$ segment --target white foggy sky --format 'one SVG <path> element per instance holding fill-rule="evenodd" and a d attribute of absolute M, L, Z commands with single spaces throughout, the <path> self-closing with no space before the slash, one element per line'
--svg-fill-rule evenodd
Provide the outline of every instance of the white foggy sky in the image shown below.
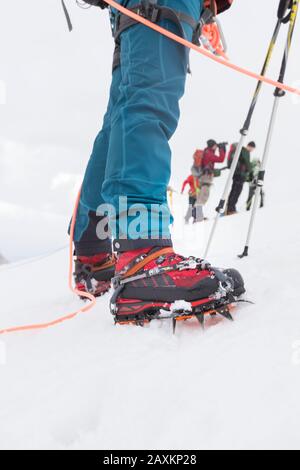
<path fill-rule="evenodd" d="M 6 104 L 0 104 L 0 250 L 11 257 L 31 255 L 53 248 L 65 241 L 65 227 L 74 197 L 74 188 L 85 168 L 94 138 L 99 129 L 106 106 L 110 78 L 113 46 L 107 14 L 96 9 L 84 10 L 78 8 L 72 0 L 67 0 L 75 31 L 69 35 L 59 0 L 17 0 L 13 2 L 0 0 L 0 82 L 6 86 L 7 97 Z M 213 63 L 193 52 L 191 58 L 193 76 L 188 78 L 187 92 L 182 104 L 182 117 L 178 131 L 172 142 L 173 154 L 173 185 L 177 187 L 189 172 L 191 154 L 196 146 L 202 148 L 207 139 L 236 141 L 255 86 L 255 82 Z M 278 0 L 236 0 L 231 11 L 222 16 L 222 22 L 229 46 L 229 56 L 232 61 L 259 72 L 275 23 Z M 294 167 L 300 157 L 299 123 L 300 101 L 289 96 L 282 101 L 273 147 L 268 184 L 275 199 L 281 195 L 274 188 L 282 182 L 282 167 Z M 255 139 L 258 144 L 257 157 L 261 156 L 265 133 L 272 105 L 272 88 L 266 86 L 255 116 L 254 124 L 249 139 Z M 300 29 L 298 24 L 286 81 L 300 87 L 299 45 L 300 41 Z M 277 78 L 283 47 L 284 34 L 282 33 L 280 46 L 268 75 Z M 287 192 L 297 184 L 295 172 L 289 171 Z M 40 212 L 44 213 L 45 224 L 38 224 Z M 24 228 L 17 234 L 20 219 Z"/>

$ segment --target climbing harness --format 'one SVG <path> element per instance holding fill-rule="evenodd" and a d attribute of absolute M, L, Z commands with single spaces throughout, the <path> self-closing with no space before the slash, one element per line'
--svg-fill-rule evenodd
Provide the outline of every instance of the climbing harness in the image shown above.
<path fill-rule="evenodd" d="M 194 44 L 158 25 L 144 18 L 122 6 L 114 0 L 103 0 L 103 2 L 107 3 L 110 7 L 115 9 L 142 24 L 170 39 L 208 58 L 213 61 L 237 72 L 246 76 L 288 92 L 295 94 L 300 95 L 300 89 L 295 87 L 278 82 L 264 75 L 253 72 L 250 70 L 239 66 L 227 60 L 223 57 L 218 56 L 205 49 Z M 288 12 L 285 18 L 280 19 L 282 23 L 288 22 Z M 220 2 L 220 12 L 224 11 L 221 6 L 222 2 Z M 290 0 L 281 0 L 286 3 L 290 3 Z M 232 1 L 225 2 L 231 5 Z M 286 11 L 287 7 L 283 9 Z"/>
<path fill-rule="evenodd" d="M 201 44 L 212 53 L 226 57 L 225 54 L 227 48 L 224 34 L 220 23 L 216 17 L 219 12 L 223 12 L 231 6 L 231 2 L 215 2 L 215 0 L 209 0 L 205 2 L 205 6 L 199 17 L 198 21 L 189 15 L 171 8 L 158 4 L 158 0 L 141 0 L 141 2 L 128 8 L 129 11 L 134 13 L 154 24 L 158 24 L 165 20 L 167 20 L 175 24 L 179 32 L 180 37 L 187 40 L 185 32 L 182 24 L 184 23 L 190 26 L 193 32 L 192 43 L 198 46 Z M 121 12 L 110 10 L 110 16 L 113 36 L 116 44 L 113 62 L 113 70 L 119 66 L 120 62 L 120 35 L 125 31 L 138 23 L 138 21 Z M 104 0 L 82 0 L 82 2 L 76 1 L 81 8 L 88 8 L 91 6 L 97 6 L 103 9 L 109 6 Z M 65 0 L 61 0 L 69 30 L 73 29 L 70 17 L 65 4 Z"/>

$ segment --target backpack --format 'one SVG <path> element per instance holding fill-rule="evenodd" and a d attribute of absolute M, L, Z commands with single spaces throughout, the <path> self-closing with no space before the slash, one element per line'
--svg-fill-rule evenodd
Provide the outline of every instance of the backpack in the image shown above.
<path fill-rule="evenodd" d="M 202 25 L 208 23 L 212 23 L 212 15 L 215 16 L 218 14 L 222 13 L 230 8 L 234 0 L 204 0 L 204 9 Z M 84 4 L 88 4 L 90 6 L 94 6 L 99 7 L 103 9 L 109 8 L 109 5 L 103 0 L 82 0 L 82 3 L 79 3 L 79 0 L 76 0 L 77 4 L 83 8 L 84 8 Z M 67 21 L 69 31 L 72 31 L 73 28 L 70 16 L 66 7 L 65 0 L 61 0 L 62 7 Z M 142 5 L 152 4 L 156 4 L 158 0 L 139 0 Z M 204 14 L 208 11 L 208 16 Z"/>
<path fill-rule="evenodd" d="M 203 152 L 204 154 L 203 150 L 198 150 L 200 149 L 196 150 L 193 156 L 194 161 L 194 165 L 198 166 L 196 167 L 200 167 L 202 166 Z"/>

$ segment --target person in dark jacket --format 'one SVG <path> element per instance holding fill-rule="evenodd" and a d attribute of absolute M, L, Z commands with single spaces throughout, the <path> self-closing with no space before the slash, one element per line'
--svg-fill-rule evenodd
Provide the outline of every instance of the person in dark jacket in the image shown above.
<path fill-rule="evenodd" d="M 237 213 L 236 207 L 241 194 L 243 190 L 244 184 L 248 179 L 251 174 L 252 170 L 251 161 L 251 153 L 255 150 L 256 146 L 255 142 L 251 141 L 247 146 L 248 147 L 243 147 L 240 155 L 236 170 L 234 174 L 232 186 L 228 201 L 226 215 L 232 215 Z M 228 159 L 228 163 L 229 167 L 231 166 L 235 151 L 236 151 L 236 147 L 234 144 L 231 148 L 230 153 Z"/>

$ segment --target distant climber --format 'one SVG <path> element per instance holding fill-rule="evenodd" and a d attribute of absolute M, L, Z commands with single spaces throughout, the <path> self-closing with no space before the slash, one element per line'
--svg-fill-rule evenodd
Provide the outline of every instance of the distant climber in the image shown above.
<path fill-rule="evenodd" d="M 185 216 L 185 222 L 187 225 L 192 217 L 193 219 L 193 223 L 195 223 L 202 220 L 201 216 L 199 221 L 199 218 L 197 208 L 197 198 L 200 191 L 199 180 L 200 179 L 195 176 L 191 175 L 183 182 L 181 193 L 182 195 L 187 185 L 189 185 L 189 198 L 188 202 L 189 204 L 187 212 Z"/>
<path fill-rule="evenodd" d="M 213 183 L 214 178 L 215 174 L 215 164 L 224 162 L 226 155 L 226 143 L 222 143 L 218 144 L 215 140 L 211 139 L 207 141 L 207 146 L 203 153 L 202 157 L 201 166 L 201 173 L 199 178 L 200 184 L 200 191 L 197 200 L 197 204 L 200 206 L 199 213 L 201 210 L 203 215 L 203 207 L 208 201 L 210 194 L 210 190 Z M 219 155 L 216 154 L 217 150 L 219 150 Z M 205 217 L 202 215 L 203 219 Z"/>
<path fill-rule="evenodd" d="M 246 206 L 247 211 L 250 211 L 252 204 L 253 198 L 254 198 L 257 186 L 258 179 L 258 175 L 261 165 L 261 161 L 257 159 L 254 159 L 251 163 L 251 168 L 252 168 L 250 176 L 248 182 L 249 180 L 249 192 L 247 201 Z M 260 208 L 264 208 L 265 197 L 265 193 L 262 187 L 260 190 Z"/>
<path fill-rule="evenodd" d="M 252 170 L 251 161 L 251 153 L 255 150 L 256 146 L 255 142 L 251 141 L 247 146 L 242 148 L 238 163 L 233 177 L 233 181 L 231 191 L 229 196 L 227 208 L 226 215 L 232 215 L 237 213 L 237 204 L 243 190 L 244 184 L 249 178 L 251 174 Z M 232 144 L 228 157 L 228 166 L 231 167 L 231 166 L 236 148 L 236 144 Z"/>

